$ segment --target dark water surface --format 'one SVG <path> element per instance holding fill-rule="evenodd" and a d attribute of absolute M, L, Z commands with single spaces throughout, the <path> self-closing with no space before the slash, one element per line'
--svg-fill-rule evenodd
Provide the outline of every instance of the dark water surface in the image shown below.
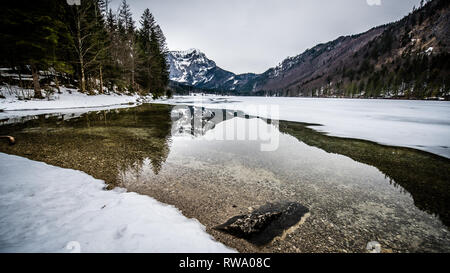
<path fill-rule="evenodd" d="M 307 128 L 308 124 L 260 119 L 231 111 L 183 107 L 174 110 L 172 106 L 148 104 L 133 108 L 92 112 L 78 116 L 64 115 L 45 115 L 33 117 L 14 124 L 0 123 L 0 135 L 11 135 L 17 138 L 17 145 L 9 146 L 5 140 L 0 143 L 0 152 L 15 154 L 54 165 L 83 171 L 97 178 L 105 180 L 111 188 L 118 186 L 152 197 L 181 209 L 186 216 L 197 218 L 215 238 L 240 251 L 283 252 L 364 252 L 368 241 L 379 241 L 384 252 L 450 252 L 449 216 L 450 198 L 450 159 L 411 149 L 385 146 L 366 141 L 331 137 Z M 310 216 L 300 225 L 282 238 L 276 239 L 266 246 L 258 247 L 246 241 L 211 229 L 232 217 L 249 212 L 269 202 L 288 202 L 299 202 L 309 208 Z M 277 148 L 272 151 L 261 151 L 262 145 L 268 144 L 269 140 L 249 137 L 261 131 L 277 143 Z"/>

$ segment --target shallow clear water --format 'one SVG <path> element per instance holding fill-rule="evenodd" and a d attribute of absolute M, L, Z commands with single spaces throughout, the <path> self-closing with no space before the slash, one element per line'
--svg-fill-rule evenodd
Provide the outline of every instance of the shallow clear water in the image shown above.
<path fill-rule="evenodd" d="M 181 209 L 185 215 L 199 219 L 217 239 L 241 251 L 324 252 L 363 252 L 367 243 L 374 240 L 380 242 L 385 252 L 432 251 L 450 251 L 450 235 L 448 231 L 449 183 L 450 160 L 408 148 L 388 147 L 365 141 L 326 136 L 307 128 L 308 124 L 260 119 L 239 112 L 185 107 L 175 109 L 164 105 L 144 105 L 139 107 L 122 110 L 100 111 L 73 117 L 48 116 L 18 124 L 0 126 L 0 134 L 14 135 L 18 141 L 14 147 L 1 143 L 0 151 L 23 156 L 55 165 L 81 170 L 108 182 L 112 186 L 120 186 L 143 194 L 147 194 Z M 278 201 L 294 201 L 309 207 L 311 215 L 300 227 L 283 240 L 276 241 L 262 249 L 209 229 L 236 215 L 250 211 L 266 203 Z"/>

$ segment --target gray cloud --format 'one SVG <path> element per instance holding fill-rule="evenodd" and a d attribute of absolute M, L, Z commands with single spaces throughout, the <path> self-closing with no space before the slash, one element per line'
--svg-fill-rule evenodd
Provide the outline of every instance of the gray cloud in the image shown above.
<path fill-rule="evenodd" d="M 294 56 L 319 43 L 330 41 L 342 35 L 356 34 L 376 26 L 400 19 L 411 11 L 413 6 L 418 4 L 419 0 L 383 0 L 380 5 L 371 5 L 365 0 L 190 0 L 128 0 L 137 21 L 144 9 L 149 8 L 161 26 L 167 38 L 169 49 L 174 50 L 183 50 L 191 48 L 198 48 L 221 67 L 236 73 L 253 72 L 260 73 L 277 64 L 288 56 Z M 112 0 L 112 8 L 116 8 L 122 0 Z"/>

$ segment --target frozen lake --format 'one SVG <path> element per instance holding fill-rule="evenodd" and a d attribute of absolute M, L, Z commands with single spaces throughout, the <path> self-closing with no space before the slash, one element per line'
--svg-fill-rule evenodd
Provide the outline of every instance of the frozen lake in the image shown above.
<path fill-rule="evenodd" d="M 315 98 L 251 97 L 208 96 L 181 96 L 168 100 L 159 100 L 158 103 L 179 104 L 201 106 L 208 108 L 221 109 L 240 110 L 248 114 L 263 117 L 271 117 L 277 119 L 274 115 L 279 115 L 279 120 L 283 120 L 318 124 L 322 126 L 310 126 L 316 130 L 335 136 L 368 140 L 381 144 L 414 148 L 450 158 L 450 102 L 434 101 L 390 100 L 343 99 Z"/>

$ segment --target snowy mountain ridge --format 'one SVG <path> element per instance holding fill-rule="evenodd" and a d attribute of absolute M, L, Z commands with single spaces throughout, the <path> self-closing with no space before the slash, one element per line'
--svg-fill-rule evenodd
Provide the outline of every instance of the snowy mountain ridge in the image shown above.
<path fill-rule="evenodd" d="M 362 33 L 338 37 L 334 40 L 316 45 L 300 54 L 284 59 L 277 66 L 270 68 L 261 74 L 247 74 L 237 75 L 219 68 L 201 52 L 197 50 L 186 51 L 190 57 L 196 55 L 203 70 L 177 72 L 176 67 L 172 69 L 172 80 L 180 82 L 180 75 L 185 75 L 183 84 L 201 88 L 215 89 L 219 91 L 233 91 L 232 94 L 279 96 L 385 98 L 426 99 L 450 100 L 448 73 L 448 65 L 450 58 L 450 36 L 448 31 L 450 24 L 450 1 L 434 0 L 425 3 L 398 21 L 374 27 Z M 190 74 L 197 76 L 193 81 L 185 80 Z"/>
<path fill-rule="evenodd" d="M 218 67 L 215 62 L 211 60 L 202 52 L 198 49 L 192 48 L 192 49 L 181 51 L 170 51 L 168 55 L 168 62 L 170 66 L 170 80 L 183 84 L 201 88 L 212 89 L 235 90 L 240 89 L 256 78 L 256 74 L 251 73 L 238 75 Z"/>
<path fill-rule="evenodd" d="M 216 63 L 206 57 L 206 55 L 199 50 L 195 48 L 183 51 L 170 51 L 168 58 L 170 66 L 170 79 L 177 82 L 184 83 L 191 85 L 197 85 L 195 84 L 205 83 L 212 79 L 211 75 L 208 75 L 208 72 L 216 67 Z"/>

